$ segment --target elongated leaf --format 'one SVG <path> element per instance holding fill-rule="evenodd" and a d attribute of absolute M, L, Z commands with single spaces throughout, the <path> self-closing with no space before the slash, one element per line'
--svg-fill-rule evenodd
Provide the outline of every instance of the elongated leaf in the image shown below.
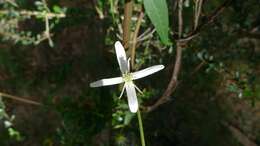
<path fill-rule="evenodd" d="M 162 42 L 167 45 L 170 44 L 169 35 L 169 26 L 168 9 L 166 0 L 144 0 L 144 5 L 146 12 L 148 15 L 151 21 L 155 27 L 156 30 L 159 35 Z"/>

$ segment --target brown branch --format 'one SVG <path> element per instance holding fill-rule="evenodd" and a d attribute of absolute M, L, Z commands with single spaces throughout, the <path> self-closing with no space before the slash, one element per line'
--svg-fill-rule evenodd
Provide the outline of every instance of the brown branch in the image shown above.
<path fill-rule="evenodd" d="M 182 48 L 180 42 L 177 42 L 176 54 L 176 58 L 175 62 L 174 71 L 173 71 L 171 79 L 168 85 L 166 90 L 165 90 L 163 94 L 156 102 L 156 103 L 150 106 L 145 107 L 145 111 L 147 112 L 151 112 L 152 111 L 161 105 L 169 101 L 170 101 L 170 96 L 175 90 L 177 86 L 178 82 L 178 75 L 180 71 L 182 55 Z"/>
<path fill-rule="evenodd" d="M 189 41 L 196 37 L 204 28 L 207 25 L 211 24 L 225 9 L 225 8 L 229 6 L 233 0 L 227 0 L 224 2 L 217 8 L 208 16 L 206 21 L 205 22 L 200 24 L 194 31 L 190 32 L 188 36 L 185 37 L 180 39 L 176 38 L 175 39 L 179 40 L 177 41 L 185 42 Z"/>
<path fill-rule="evenodd" d="M 183 25 L 183 14 L 182 16 L 183 8 L 183 0 L 179 0 L 178 5 L 178 37 L 181 38 L 182 37 Z"/>
<path fill-rule="evenodd" d="M 176 52 L 176 56 L 174 68 L 171 79 L 168 85 L 166 90 L 164 92 L 162 96 L 158 99 L 156 103 L 151 106 L 146 107 L 146 111 L 148 112 L 152 111 L 159 106 L 170 100 L 169 96 L 173 93 L 177 86 L 178 82 L 178 75 L 180 71 L 182 56 L 182 51 L 183 45 L 181 42 L 177 42 Z M 182 37 L 183 27 L 183 14 L 182 16 L 183 8 L 183 0 L 179 0 L 178 3 L 178 34 L 180 39 Z"/>
<path fill-rule="evenodd" d="M 0 92 L 0 97 L 3 97 L 15 100 L 29 104 L 38 105 L 43 105 L 41 103 L 27 99 L 25 99 L 21 97 L 15 96 L 8 94 Z"/>
<path fill-rule="evenodd" d="M 145 14 L 141 11 L 137 21 L 136 27 L 134 32 L 132 45 L 131 52 L 131 64 L 132 68 L 134 68 L 135 56 L 136 47 L 138 34 L 140 29 L 141 23 L 143 19 L 144 15 Z"/>
<path fill-rule="evenodd" d="M 124 13 L 123 29 L 123 43 L 126 50 L 129 46 L 130 34 L 131 21 L 133 9 L 133 2 L 134 4 L 133 0 L 125 0 Z"/>
<path fill-rule="evenodd" d="M 145 107 L 144 106 L 140 107 L 146 111 L 146 112 L 150 112 L 154 110 L 156 108 L 162 104 L 166 103 L 166 102 L 170 101 L 170 98 L 165 98 L 165 100 L 160 102 L 161 103 L 157 102 L 154 105 Z M 194 74 L 196 74 L 203 66 L 207 64 L 207 62 L 203 61 L 201 62 L 197 65 L 196 66 L 193 70 L 189 75 L 188 79 L 192 78 Z M 178 86 L 184 82 L 184 80 L 180 80 L 182 81 L 178 81 L 178 85 L 177 82 L 176 82 L 175 86 L 174 83 L 169 83 L 174 86 L 170 87 L 169 87 L 168 91 L 170 90 L 171 87 L 174 92 L 175 88 L 176 90 L 177 84 Z M 166 92 L 168 93 L 169 93 L 169 92 Z M 166 94 L 165 96 L 167 96 Z"/>
<path fill-rule="evenodd" d="M 206 63 L 207 62 L 203 61 L 201 63 L 196 66 L 194 70 L 190 73 L 190 76 L 192 76 L 200 70 Z"/>
<path fill-rule="evenodd" d="M 247 136 L 238 128 L 228 123 L 224 122 L 223 121 L 223 125 L 228 128 L 234 137 L 244 146 L 257 146 L 257 144 L 253 141 L 255 140 L 252 140 Z"/>
<path fill-rule="evenodd" d="M 180 71 L 182 54 L 182 47 L 186 45 L 188 41 L 196 37 L 204 27 L 204 26 L 209 24 L 213 22 L 216 18 L 232 1 L 233 0 L 227 0 L 221 5 L 217 8 L 215 10 L 212 14 L 207 17 L 207 21 L 206 22 L 201 24 L 193 31 L 187 37 L 183 38 L 182 39 L 183 24 L 182 11 L 183 4 L 183 0 L 179 0 L 178 3 L 178 38 L 175 38 L 177 43 L 175 44 L 177 45 L 176 52 L 176 56 L 174 68 L 171 79 L 164 93 L 163 94 L 153 105 L 145 107 L 145 111 L 149 112 L 152 111 L 161 105 L 169 101 L 170 101 L 170 97 L 171 95 L 175 90 L 178 84 L 178 75 Z M 204 64 L 203 62 L 198 68 L 200 69 Z"/>

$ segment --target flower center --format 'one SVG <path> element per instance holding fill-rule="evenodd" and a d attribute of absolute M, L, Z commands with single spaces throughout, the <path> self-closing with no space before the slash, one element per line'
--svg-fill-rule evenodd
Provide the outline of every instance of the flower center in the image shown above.
<path fill-rule="evenodd" d="M 123 78 L 124 82 L 132 82 L 132 77 L 131 73 L 125 73 L 124 75 L 123 73 Z"/>

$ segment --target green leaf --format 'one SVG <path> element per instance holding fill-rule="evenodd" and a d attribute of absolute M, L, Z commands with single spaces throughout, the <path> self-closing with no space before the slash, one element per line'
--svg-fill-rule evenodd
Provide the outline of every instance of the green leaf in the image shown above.
<path fill-rule="evenodd" d="M 156 30 L 159 35 L 161 40 L 164 44 L 168 45 L 170 44 L 169 35 L 169 26 L 168 9 L 166 0 L 144 0 L 144 5 L 146 12 L 148 15 L 151 21 L 155 27 Z"/>
<path fill-rule="evenodd" d="M 54 5 L 53 7 L 53 11 L 56 13 L 62 13 L 62 9 L 57 5 Z"/>

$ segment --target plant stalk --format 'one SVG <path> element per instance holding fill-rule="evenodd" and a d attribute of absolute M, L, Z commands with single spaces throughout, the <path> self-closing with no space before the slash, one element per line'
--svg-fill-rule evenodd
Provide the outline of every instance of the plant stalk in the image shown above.
<path fill-rule="evenodd" d="M 133 9 L 133 2 L 134 4 L 133 0 L 125 0 L 124 13 L 123 29 L 123 43 L 126 50 L 129 46 L 130 34 L 131 21 Z"/>
<path fill-rule="evenodd" d="M 131 66 L 134 70 L 135 68 L 134 64 L 135 62 L 135 55 L 137 43 L 137 39 L 138 35 L 141 25 L 144 15 L 144 13 L 142 11 L 141 9 L 141 11 L 137 21 L 136 26 L 133 37 L 131 52 Z"/>
<path fill-rule="evenodd" d="M 132 0 L 125 0 L 124 13 L 123 30 L 123 41 L 124 47 L 125 49 L 129 48 L 130 32 L 131 24 L 131 20 L 133 11 L 133 7 L 134 1 Z M 140 111 L 138 110 L 137 112 L 138 120 L 140 135 L 141 142 L 141 146 L 145 146 L 145 142 L 143 126 L 141 115 Z"/>
<path fill-rule="evenodd" d="M 141 115 L 140 110 L 137 111 L 137 112 L 139 127 L 140 134 L 141 144 L 143 146 L 145 146 L 145 140 L 143 126 Z"/>
<path fill-rule="evenodd" d="M 3 97 L 11 99 L 22 102 L 30 104 L 37 105 L 41 106 L 42 104 L 38 102 L 23 98 L 16 96 L 15 96 L 1 92 L 0 93 L 0 98 Z"/>

